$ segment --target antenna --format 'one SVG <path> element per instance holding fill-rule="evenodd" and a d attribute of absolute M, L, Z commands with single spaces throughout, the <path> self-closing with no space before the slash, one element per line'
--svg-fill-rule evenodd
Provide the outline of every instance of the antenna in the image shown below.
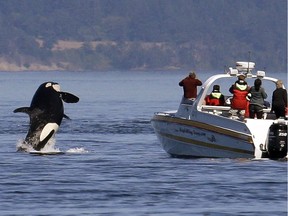
<path fill-rule="evenodd" d="M 250 69 L 249 71 L 250 67 L 249 69 L 250 65 L 251 55 L 251 51 L 248 51 L 248 69 L 247 73 L 249 73 Z"/>

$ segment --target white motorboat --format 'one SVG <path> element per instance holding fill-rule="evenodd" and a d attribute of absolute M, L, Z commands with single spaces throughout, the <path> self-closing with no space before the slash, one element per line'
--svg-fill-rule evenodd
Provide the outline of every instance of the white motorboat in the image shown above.
<path fill-rule="evenodd" d="M 233 158 L 287 158 L 287 118 L 277 119 L 271 111 L 270 105 L 267 100 L 267 107 L 264 108 L 264 119 L 239 118 L 231 114 L 229 100 L 233 96 L 225 94 L 226 102 L 224 106 L 213 106 L 205 105 L 205 96 L 211 93 L 213 85 L 217 84 L 221 86 L 221 90 L 225 89 L 225 85 L 231 85 L 236 81 L 239 74 L 245 73 L 247 83 L 252 86 L 256 78 L 261 78 L 263 88 L 269 84 L 273 85 L 272 89 L 275 89 L 277 78 L 267 77 L 264 71 L 258 71 L 253 75 L 255 63 L 251 62 L 237 62 L 235 69 L 231 68 L 223 74 L 218 74 L 211 77 L 204 83 L 197 97 L 193 102 L 187 103 L 182 99 L 178 109 L 174 111 L 159 112 L 155 113 L 151 121 L 152 125 L 159 140 L 164 150 L 172 156 L 179 157 L 210 157 Z"/>

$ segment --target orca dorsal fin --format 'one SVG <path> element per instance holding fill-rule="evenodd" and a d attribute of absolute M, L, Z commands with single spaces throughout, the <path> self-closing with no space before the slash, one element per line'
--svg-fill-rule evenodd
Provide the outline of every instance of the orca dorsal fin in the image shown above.
<path fill-rule="evenodd" d="M 79 100 L 80 99 L 76 96 L 70 93 L 66 92 L 60 92 L 61 97 L 64 102 L 69 103 L 77 103 Z"/>
<path fill-rule="evenodd" d="M 25 113 L 29 115 L 31 111 L 30 107 L 21 107 L 16 109 L 12 112 L 16 113 L 20 112 Z"/>

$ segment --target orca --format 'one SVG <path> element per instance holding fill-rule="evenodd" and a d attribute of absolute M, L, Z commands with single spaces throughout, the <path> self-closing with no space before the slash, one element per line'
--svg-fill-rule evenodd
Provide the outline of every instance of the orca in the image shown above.
<path fill-rule="evenodd" d="M 28 114 L 30 118 L 30 126 L 27 134 L 25 139 L 25 143 L 32 146 L 34 150 L 41 151 L 39 150 L 43 149 L 50 139 L 54 136 L 61 124 L 63 118 L 71 119 L 66 115 L 64 114 L 64 110 L 63 101 L 67 103 L 76 103 L 79 101 L 78 97 L 70 93 L 60 91 L 60 85 L 55 82 L 45 82 L 39 86 L 34 95 L 31 102 L 30 107 L 21 107 L 14 110 L 14 113 L 18 113 L 20 112 Z"/>

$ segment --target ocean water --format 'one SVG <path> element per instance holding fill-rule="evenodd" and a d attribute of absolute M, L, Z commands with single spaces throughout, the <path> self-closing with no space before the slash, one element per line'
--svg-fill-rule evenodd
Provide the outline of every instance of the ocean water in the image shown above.
<path fill-rule="evenodd" d="M 0 87 L 1 108 L 0 113 L 0 141 L 0 215 L 10 216 L 23 215 L 36 216 L 53 215 L 57 216 L 84 215 L 166 215 L 197 215 L 206 216 L 231 215 L 256 216 L 287 215 L 287 162 L 267 160 L 225 159 L 184 159 L 172 158 L 163 151 L 151 127 L 150 120 L 154 112 L 177 109 L 182 95 L 182 90 L 177 83 L 185 76 L 187 72 L 113 72 L 1 72 Z M 25 137 L 29 126 L 29 120 L 26 114 L 12 112 L 16 108 L 29 105 L 34 94 L 39 85 L 47 81 L 57 81 L 63 90 L 81 97 L 78 104 L 64 104 L 66 113 L 72 120 L 64 119 L 56 135 L 54 148 L 66 154 L 39 156 L 16 151 L 17 147 Z M 275 77 L 287 80 L 287 73 L 278 73 Z M 204 81 L 210 74 L 200 74 L 199 78 Z M 273 89 L 267 88 L 269 95 Z"/>

